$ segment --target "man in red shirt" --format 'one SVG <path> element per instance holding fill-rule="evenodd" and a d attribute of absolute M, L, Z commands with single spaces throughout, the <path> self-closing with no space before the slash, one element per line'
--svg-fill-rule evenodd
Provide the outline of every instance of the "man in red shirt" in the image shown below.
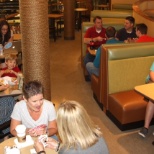
<path fill-rule="evenodd" d="M 102 18 L 98 16 L 96 16 L 93 21 L 94 22 L 94 26 L 87 29 L 87 30 L 84 36 L 84 43 L 87 44 L 87 48 L 91 46 L 90 45 L 91 41 L 93 41 L 93 47 L 96 49 L 102 44 L 106 43 L 106 39 L 105 35 L 106 31 L 105 28 L 102 27 Z M 91 55 L 87 49 L 86 54 L 86 55 L 84 59 L 84 63 L 86 66 L 86 63 L 91 62 L 93 62 L 95 57 L 96 56 Z"/>
<path fill-rule="evenodd" d="M 139 43 L 142 42 L 154 42 L 154 38 L 150 36 L 147 35 L 148 26 L 147 28 L 146 24 L 142 23 L 139 24 L 137 24 L 136 27 L 136 34 L 138 38 L 135 42 Z"/>

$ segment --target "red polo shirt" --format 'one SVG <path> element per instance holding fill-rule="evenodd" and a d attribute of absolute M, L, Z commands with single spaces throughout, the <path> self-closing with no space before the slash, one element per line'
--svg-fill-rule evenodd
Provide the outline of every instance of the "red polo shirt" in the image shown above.
<path fill-rule="evenodd" d="M 140 37 L 139 38 L 136 42 L 138 43 L 143 42 L 154 42 L 154 38 L 146 35 L 144 35 Z"/>
<path fill-rule="evenodd" d="M 99 36 L 103 38 L 107 38 L 105 37 L 106 29 L 102 27 L 102 29 L 100 33 L 97 32 L 95 26 L 88 28 L 84 36 L 84 38 L 94 38 Z M 103 40 L 99 42 L 100 41 L 94 42 L 94 47 L 97 48 L 102 44 L 105 44 L 106 42 L 107 41 L 103 39 Z M 87 48 L 91 45 L 87 44 Z M 87 51 L 88 53 L 88 50 Z"/>

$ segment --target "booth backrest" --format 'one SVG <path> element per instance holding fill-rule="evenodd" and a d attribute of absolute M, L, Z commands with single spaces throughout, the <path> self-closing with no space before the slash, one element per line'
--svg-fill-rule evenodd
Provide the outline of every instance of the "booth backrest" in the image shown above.
<path fill-rule="evenodd" d="M 132 10 L 123 11 L 107 10 L 94 10 L 92 11 L 91 12 L 90 17 L 90 21 L 93 22 L 93 18 L 96 16 L 98 16 L 102 17 L 103 22 L 105 23 L 109 21 L 109 22 L 113 21 L 111 22 L 123 23 L 125 18 L 128 16 L 132 16 L 133 12 Z"/>
<path fill-rule="evenodd" d="M 102 45 L 101 64 L 100 68 L 100 72 L 101 93 L 101 101 L 107 110 L 108 94 L 110 94 L 129 90 L 133 90 L 135 86 L 144 84 L 145 82 L 146 76 L 148 75 L 149 71 L 151 65 L 154 60 L 154 44 L 152 43 L 133 43 L 131 44 L 110 45 Z"/>
<path fill-rule="evenodd" d="M 84 22 L 82 23 L 82 27 L 81 42 L 81 57 L 83 58 L 85 56 L 86 52 L 87 45 L 83 42 L 83 40 L 86 30 L 94 25 L 94 23 L 92 22 Z M 109 26 L 113 26 L 117 31 L 122 28 L 124 27 L 123 23 L 119 24 L 120 23 L 107 22 L 109 23 L 103 23 L 103 27 L 106 28 Z"/>
<path fill-rule="evenodd" d="M 133 4 L 124 4 L 114 3 L 113 5 L 112 3 L 112 8 L 110 9 L 114 10 L 119 11 L 125 10 L 123 11 L 130 10 L 132 11 L 133 10 L 132 5 Z"/>

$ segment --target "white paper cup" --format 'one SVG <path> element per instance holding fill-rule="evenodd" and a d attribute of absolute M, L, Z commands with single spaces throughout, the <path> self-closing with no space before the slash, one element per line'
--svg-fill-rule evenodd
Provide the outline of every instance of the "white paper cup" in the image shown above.
<path fill-rule="evenodd" d="M 17 133 L 17 136 L 18 142 L 21 142 L 19 143 L 24 142 L 26 141 L 26 134 L 25 130 L 26 132 L 26 127 L 23 125 L 18 125 L 18 127 L 17 125 L 15 129 Z"/>

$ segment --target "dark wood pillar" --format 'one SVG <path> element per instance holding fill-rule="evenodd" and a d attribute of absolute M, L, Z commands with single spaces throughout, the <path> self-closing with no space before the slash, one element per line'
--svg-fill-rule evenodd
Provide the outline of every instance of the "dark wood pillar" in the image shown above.
<path fill-rule="evenodd" d="M 21 27 L 22 39 L 23 62 L 23 71 L 25 83 L 26 82 L 33 80 L 37 80 L 41 81 L 44 87 L 44 97 L 49 100 L 51 99 L 50 84 L 50 73 L 49 44 L 49 37 L 48 16 L 48 0 L 21 0 L 19 1 L 20 11 Z"/>
<path fill-rule="evenodd" d="M 74 40 L 75 38 L 75 10 L 74 12 L 75 6 L 75 0 L 64 0 L 64 39 L 67 40 Z"/>

